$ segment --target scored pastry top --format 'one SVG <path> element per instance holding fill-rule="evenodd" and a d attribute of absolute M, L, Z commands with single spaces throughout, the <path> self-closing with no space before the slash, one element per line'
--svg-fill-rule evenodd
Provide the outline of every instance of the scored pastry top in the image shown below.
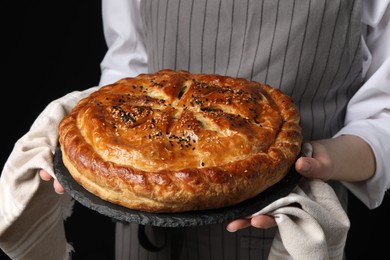
<path fill-rule="evenodd" d="M 302 139 L 299 123 L 299 114 L 291 98 L 282 92 L 267 85 L 239 78 L 209 74 L 192 74 L 186 71 L 162 70 L 153 74 L 142 74 L 133 78 L 125 78 L 103 87 L 80 101 L 62 121 L 59 127 L 60 142 L 65 164 L 71 172 L 76 172 L 74 178 L 98 194 L 115 203 L 133 208 L 150 211 L 177 211 L 219 207 L 233 204 L 256 195 L 285 176 L 300 151 Z M 130 196 L 129 202 L 121 202 L 121 198 L 111 198 L 119 195 L 101 195 L 101 193 L 111 192 Z M 214 203 L 205 202 L 208 197 L 218 201 Z"/>

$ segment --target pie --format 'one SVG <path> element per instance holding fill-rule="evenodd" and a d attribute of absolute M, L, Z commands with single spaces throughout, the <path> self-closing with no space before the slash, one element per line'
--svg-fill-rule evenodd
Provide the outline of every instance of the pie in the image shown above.
<path fill-rule="evenodd" d="M 141 74 L 135 77 L 124 78 L 112 84 L 103 87 L 81 100 L 61 121 L 59 127 L 59 141 L 63 162 L 73 178 L 88 191 L 104 200 L 135 210 L 158 213 L 163 212 L 169 213 L 215 209 L 235 205 L 259 194 L 285 177 L 300 152 L 302 141 L 299 113 L 291 98 L 279 90 L 268 85 L 243 79 L 213 74 L 193 74 L 186 71 L 162 70 L 152 74 Z"/>

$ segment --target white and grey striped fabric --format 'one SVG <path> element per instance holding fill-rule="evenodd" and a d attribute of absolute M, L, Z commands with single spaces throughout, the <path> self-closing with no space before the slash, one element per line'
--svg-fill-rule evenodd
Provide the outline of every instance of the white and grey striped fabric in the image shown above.
<path fill-rule="evenodd" d="M 361 85 L 360 19 L 361 9 L 359 0 L 240 0 L 143 0 L 141 5 L 148 55 L 150 73 L 166 68 L 187 70 L 194 73 L 214 73 L 242 77 L 271 85 L 282 90 L 292 96 L 303 114 L 302 122 L 305 139 L 314 139 L 331 136 L 342 126 L 346 103 Z"/>
<path fill-rule="evenodd" d="M 150 72 L 154 72 L 160 69 L 181 69 L 196 73 L 213 73 L 241 77 L 269 84 L 292 96 L 298 107 L 302 116 L 301 123 L 305 140 L 331 137 L 342 127 L 347 102 L 361 85 L 361 57 L 360 26 L 361 4 L 359 0 L 159 0 L 142 0 L 141 5 L 141 13 L 144 25 Z M 227 232 L 223 225 L 171 229 L 146 227 L 146 234 L 154 245 L 163 246 L 162 250 L 154 252 L 139 246 L 138 235 L 138 226 L 133 224 L 117 223 L 117 259 L 214 259 L 218 260 L 239 259 L 267 259 L 270 247 L 275 230 L 263 230 L 250 228 L 234 233 Z M 338 186 L 340 198 L 345 202 L 346 191 Z"/>

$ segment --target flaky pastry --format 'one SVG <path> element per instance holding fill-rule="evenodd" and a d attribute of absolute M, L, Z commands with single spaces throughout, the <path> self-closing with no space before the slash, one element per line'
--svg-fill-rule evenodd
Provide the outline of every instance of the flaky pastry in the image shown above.
<path fill-rule="evenodd" d="M 302 139 L 299 113 L 291 98 L 279 90 L 264 84 L 239 78 L 208 74 L 192 74 L 186 71 L 161 70 L 153 74 L 141 74 L 137 77 L 121 79 L 115 83 L 103 87 L 80 101 L 68 115 L 64 117 L 59 126 L 59 140 L 63 161 L 73 178 L 88 191 L 105 200 L 131 209 L 149 212 L 179 212 L 219 208 L 235 205 L 259 194 L 285 177 L 300 151 Z"/>

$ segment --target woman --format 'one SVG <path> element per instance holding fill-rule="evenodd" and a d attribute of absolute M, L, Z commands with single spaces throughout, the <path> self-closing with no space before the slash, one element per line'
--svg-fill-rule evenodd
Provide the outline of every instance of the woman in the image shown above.
<path fill-rule="evenodd" d="M 313 147 L 313 158 L 300 158 L 295 165 L 298 172 L 309 178 L 317 178 L 327 181 L 335 190 L 344 208 L 347 202 L 347 188 L 371 209 L 379 206 L 386 190 L 390 187 L 388 151 L 390 137 L 389 112 L 390 97 L 388 88 L 389 84 L 390 58 L 387 44 L 389 37 L 389 1 L 242 1 L 154 1 L 117 1 L 103 1 L 103 17 L 105 33 L 109 49 L 101 65 L 102 71 L 100 85 L 111 83 L 120 78 L 146 72 L 153 72 L 163 68 L 183 69 L 196 73 L 215 73 L 242 77 L 268 84 L 281 89 L 292 97 L 301 111 L 304 139 Z M 237 259 L 247 259 L 252 256 L 267 258 L 275 232 L 276 220 L 266 214 L 251 218 L 232 221 L 226 228 L 233 233 L 225 232 L 224 225 L 220 225 L 173 230 L 158 228 L 147 230 L 149 236 L 155 233 L 157 245 L 159 236 L 170 241 L 181 241 L 181 251 L 170 250 L 169 246 L 156 253 L 139 247 L 139 242 L 130 235 L 138 230 L 135 224 L 117 223 L 117 259 L 139 259 L 175 255 L 185 259 L 202 259 L 215 253 L 215 259 Z M 49 158 L 40 173 L 44 180 L 51 179 Z M 92 90 L 73 96 L 65 110 L 70 109 L 75 102 Z M 58 182 L 54 181 L 55 188 L 59 193 L 64 192 Z M 52 132 L 51 138 L 55 139 L 56 134 Z"/>

